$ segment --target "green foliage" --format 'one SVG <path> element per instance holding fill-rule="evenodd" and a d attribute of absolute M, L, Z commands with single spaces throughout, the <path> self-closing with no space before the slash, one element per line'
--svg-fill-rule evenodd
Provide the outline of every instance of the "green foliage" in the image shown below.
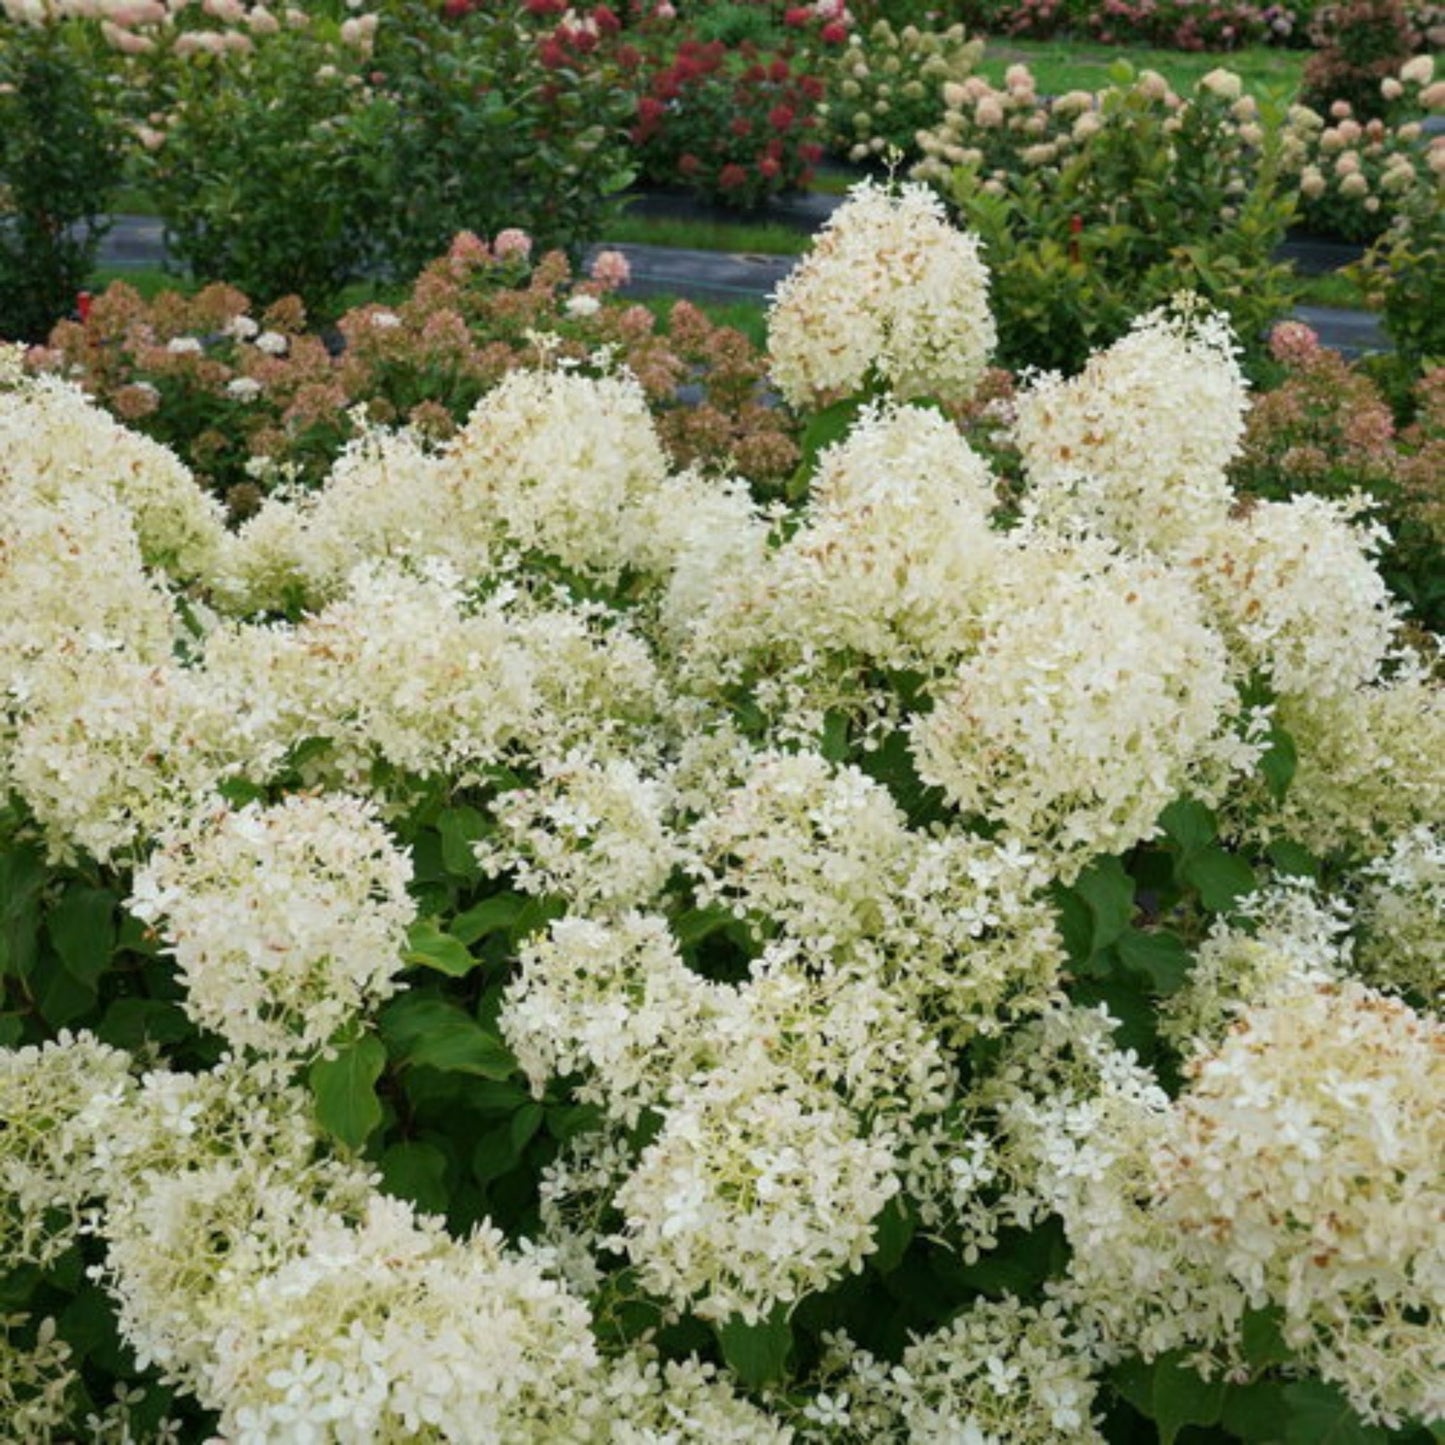
<path fill-rule="evenodd" d="M 84 31 L 67 21 L 30 25 L 0 16 L 0 338 L 40 342 L 56 320 L 70 312 L 91 271 L 105 228 L 104 219 L 119 176 L 120 125 L 107 105 L 107 84 L 100 60 Z"/>
<path fill-rule="evenodd" d="M 1176 118 L 1137 84 L 1111 88 L 1099 97 L 1099 128 L 1056 166 L 1019 164 L 986 180 L 977 165 L 958 169 L 948 192 L 965 225 L 981 234 L 992 278 L 992 303 L 999 326 L 1001 364 L 1076 371 L 1089 352 L 1120 337 L 1137 314 L 1189 289 L 1228 314 L 1250 360 L 1261 358 L 1267 329 L 1291 304 L 1287 269 L 1272 260 L 1293 212 L 1293 202 L 1280 180 L 1276 139 L 1270 132 L 1256 155 L 1242 142 L 1227 96 L 1202 86 Z"/>
<path fill-rule="evenodd" d="M 318 21 L 312 27 L 263 38 L 250 54 L 217 56 L 204 51 L 156 69 L 147 105 L 170 116 L 163 143 L 136 156 L 141 179 L 165 223 L 169 254 L 199 280 L 230 282 L 267 303 L 293 293 L 314 310 L 325 311 L 349 282 L 379 261 L 373 219 L 385 210 L 385 141 L 380 104 L 360 79 L 355 62 Z"/>
<path fill-rule="evenodd" d="M 1367 293 L 1381 309 L 1385 328 L 1406 376 L 1412 381 L 1432 367 L 1445 363 L 1445 234 L 1445 192 L 1438 187 L 1418 187 L 1405 198 L 1395 222 L 1370 251 L 1358 271 Z"/>
<path fill-rule="evenodd" d="M 631 178 L 622 144 L 633 96 L 620 71 L 602 55 L 574 50 L 557 41 L 540 49 L 538 33 L 503 7 L 473 10 L 448 21 L 428 4 L 399 0 L 378 32 L 374 62 L 387 77 L 378 123 L 384 185 L 381 249 L 387 274 L 410 278 L 464 229 L 489 237 L 508 226 L 526 230 L 538 247 L 574 251 L 603 233 L 618 194 Z"/>
<path fill-rule="evenodd" d="M 169 118 L 162 143 L 138 156 L 142 181 L 164 219 L 171 251 L 197 278 L 230 282 L 264 303 L 295 293 L 313 310 L 330 311 L 347 285 L 362 276 L 410 278 L 462 229 L 491 235 L 508 226 L 525 229 L 539 247 L 574 249 L 599 234 L 612 199 L 628 180 L 621 145 L 631 97 L 614 66 L 587 64 L 562 47 L 541 48 L 536 32 L 515 15 L 483 10 L 448 20 L 428 5 L 399 0 L 383 11 L 372 49 L 343 40 L 334 22 L 315 17 L 309 26 L 259 37 L 250 53 L 218 57 L 205 52 L 152 67 L 144 104 Z"/>

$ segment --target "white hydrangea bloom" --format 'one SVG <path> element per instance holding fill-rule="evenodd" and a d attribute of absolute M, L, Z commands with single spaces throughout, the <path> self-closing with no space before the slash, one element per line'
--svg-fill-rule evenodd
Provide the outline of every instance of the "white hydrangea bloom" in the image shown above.
<path fill-rule="evenodd" d="M 164 664 L 173 656 L 179 626 L 171 597 L 145 569 L 131 516 L 111 499 L 80 487 L 53 497 L 19 485 L 0 486 L 0 657 L 4 658 L 8 692 L 23 705 L 25 678 L 31 664 L 53 650 L 83 640 L 86 645 L 124 652 L 147 664 Z"/>
<path fill-rule="evenodd" d="M 890 1367 L 843 1339 L 834 1340 L 829 1362 L 838 1377 L 829 1381 L 833 1413 L 846 1413 L 851 1438 L 908 1440 L 923 1445 L 1103 1445 L 1093 1407 L 1097 1388 L 1087 1334 L 1052 1301 L 1035 1309 L 1007 1295 L 997 1301 L 979 1300 L 940 1330 L 915 1340 L 904 1352 L 900 1365 Z M 833 1423 L 815 1406 L 808 1413 L 824 1424 Z M 804 1438 L 832 1439 L 828 1430 Z"/>
<path fill-rule="evenodd" d="M 613 577 L 632 562 L 640 513 L 649 506 L 667 471 L 666 457 L 651 420 L 643 390 L 632 377 L 589 378 L 575 373 L 515 370 L 482 399 L 450 450 L 447 471 L 459 524 L 470 532 L 473 518 L 483 518 L 524 552 L 541 551 L 578 570 Z"/>
<path fill-rule="evenodd" d="M 990 527 L 995 485 L 987 465 L 948 421 L 932 409 L 875 406 L 866 409 L 846 438 L 822 453 L 802 527 L 774 557 L 774 584 L 780 605 L 775 624 L 779 633 L 798 632 L 815 648 L 844 648 L 895 669 L 935 668 L 956 658 L 975 639 L 976 613 L 992 594 L 992 578 L 1000 546 Z"/>
<path fill-rule="evenodd" d="M 1281 881 L 1236 903 L 1230 919 L 1216 919 L 1207 938 L 1199 945 L 1184 986 L 1161 1003 L 1161 1032 L 1185 1052 L 1202 1043 L 1218 1043 L 1240 1010 L 1262 1003 L 1281 991 L 1341 978 L 1350 968 L 1349 912 L 1323 896 L 1306 880 Z"/>
<path fill-rule="evenodd" d="M 573 908 L 592 913 L 647 907 L 659 896 L 682 854 L 668 827 L 671 793 L 663 779 L 645 776 L 629 761 L 620 757 L 599 762 L 574 751 L 558 762 L 546 765 L 536 786 L 502 794 L 491 807 L 501 828 L 500 837 L 477 844 L 477 858 L 493 872 L 511 871 L 522 891 L 566 897 Z"/>
<path fill-rule="evenodd" d="M 759 753 L 746 782 L 723 799 L 693 827 L 689 841 L 697 857 L 700 901 L 727 903 L 741 918 L 751 914 L 777 923 L 821 953 L 876 934 L 881 927 L 893 877 L 901 871 L 899 856 L 909 850 L 911 840 L 905 816 L 886 788 L 853 767 L 836 768 L 816 753 Z"/>
<path fill-rule="evenodd" d="M 768 1066 L 759 1049 L 694 1086 L 679 1086 L 665 1111 L 662 1126 L 615 1197 L 625 1222 L 619 1239 L 646 1289 L 706 1319 L 723 1320 L 735 1315 L 752 1322 L 857 1270 L 876 1246 L 873 1220 L 900 1188 L 893 1151 L 885 1137 L 865 1135 L 856 1116 L 830 1091 Z"/>
<path fill-rule="evenodd" d="M 1397 839 L 1391 849 L 1363 870 L 1355 917 L 1361 932 L 1355 960 L 1367 978 L 1382 986 L 1410 989 L 1436 1009 L 1445 997 L 1445 840 L 1439 828 L 1422 826 Z"/>
<path fill-rule="evenodd" d="M 160 848 L 136 874 L 128 906 L 134 915 L 159 928 L 187 992 L 182 1006 L 196 1023 L 221 1035 L 232 1047 L 278 1058 L 316 1056 L 344 1025 L 394 993 L 414 906 L 406 891 L 411 875 L 411 861 L 392 841 L 369 804 L 342 794 L 292 796 L 267 809 L 253 803 L 237 810 L 221 806 L 162 838 Z"/>
<path fill-rule="evenodd" d="M 567 917 L 553 923 L 546 939 L 530 939 L 521 951 L 521 971 L 507 988 L 499 1020 L 500 1029 L 538 1095 L 551 1077 L 582 1072 L 578 1098 L 599 1103 L 611 1114 L 630 1124 L 664 1096 L 671 1082 L 718 1063 L 717 1017 L 735 1005 L 732 993 L 688 969 L 664 918 L 635 913 L 611 921 Z"/>
<path fill-rule="evenodd" d="M 1373 558 L 1384 536 L 1378 527 L 1353 521 L 1349 505 L 1304 493 L 1284 502 L 1258 502 L 1250 511 L 1203 536 L 1196 568 L 1215 617 L 1244 666 L 1264 672 L 1277 691 L 1317 700 L 1340 695 L 1379 680 L 1400 623 L 1397 609 Z"/>
<path fill-rule="evenodd" d="M 130 1056 L 85 1034 L 61 1033 L 55 1042 L 0 1051 L 0 1219 L 0 1256 L 11 1264 L 50 1264 L 76 1240 L 81 1209 L 94 1203 L 103 1191 L 103 1176 L 95 1161 L 97 1142 L 111 1131 L 133 1090 Z"/>
<path fill-rule="evenodd" d="M 1234 498 L 1224 472 L 1240 445 L 1247 406 L 1246 384 L 1236 358 L 1237 346 L 1224 318 L 1206 314 L 1178 316 L 1161 309 L 1138 319 L 1127 336 L 1091 356 L 1080 374 L 1066 380 L 1054 372 L 1034 377 L 1017 401 L 1016 436 L 1031 486 L 1023 509 L 1032 525 L 1090 531 L 1131 548 L 1169 554 L 1191 545 L 1200 531 L 1215 528 L 1227 518 Z"/>
<path fill-rule="evenodd" d="M 281 1438 L 325 1438 L 341 1444 L 464 1439 L 585 1441 L 592 1437 L 586 1423 L 601 1368 L 586 1306 L 544 1273 L 540 1261 L 507 1252 L 500 1232 L 484 1225 L 462 1240 L 449 1238 L 440 1220 L 417 1215 L 403 1202 L 374 1194 L 356 1222 L 333 1216 L 315 1221 L 292 1257 L 252 1279 L 219 1309 L 214 1327 L 215 1355 L 199 1393 L 221 1403 L 221 1430 L 238 1445 L 265 1445 Z"/>
<path fill-rule="evenodd" d="M 1445 1277 L 1440 1266 L 1440 1222 L 1445 1206 L 1445 1110 L 1445 1025 L 1357 982 L 1298 989 L 1244 1013 L 1215 1052 L 1197 1059 L 1178 1107 L 1181 1135 L 1160 1166 L 1160 1212 L 1186 1256 L 1246 1292 L 1252 1305 L 1280 1308 L 1284 1338 L 1322 1377 L 1337 1383 L 1364 1417 L 1397 1426 L 1402 1418 L 1439 1419 L 1445 1415 Z"/>
<path fill-rule="evenodd" d="M 777 288 L 770 320 L 768 348 L 773 379 L 790 404 L 802 407 L 840 395 L 861 393 L 875 379 L 901 400 L 922 395 L 961 400 L 971 393 L 996 342 L 996 329 L 987 301 L 987 277 L 976 238 L 954 230 L 947 222 L 941 202 L 925 186 L 910 184 L 893 191 L 864 181 L 829 219 L 806 257 Z"/>
<path fill-rule="evenodd" d="M 1341 694 L 1282 698 L 1275 713 L 1295 744 L 1299 762 L 1282 802 L 1252 794 L 1253 811 L 1245 823 L 1268 837 L 1282 836 L 1295 840 L 1320 855 L 1344 848 L 1375 856 L 1400 835 L 1445 817 L 1445 690 L 1426 676 L 1410 675 L 1386 685 Z"/>
<path fill-rule="evenodd" d="M 364 565 L 447 562 L 462 576 L 484 575 L 490 563 L 489 542 L 496 532 L 495 520 L 463 512 L 455 503 L 446 462 L 409 430 L 386 432 L 369 428 L 344 449 L 320 490 L 296 498 L 285 492 L 272 496 L 233 538 L 216 572 L 220 597 L 236 612 L 279 608 L 296 597 L 317 608 L 341 595 L 355 570 Z"/>
<path fill-rule="evenodd" d="M 913 725 L 913 751 L 923 780 L 941 787 L 958 810 L 1002 824 L 1007 837 L 1057 858 L 1058 875 L 1067 879 L 1093 855 L 1123 851 L 1153 833 L 1160 810 L 1184 791 L 1213 792 L 1212 775 L 1252 761 L 1253 753 L 1228 736 L 1238 706 L 1224 645 L 1208 626 L 1188 581 L 1158 564 L 1087 550 L 1046 549 L 1036 543 L 1020 550 L 1009 601 L 993 616 L 979 651 L 940 691 L 936 707 Z"/>
<path fill-rule="evenodd" d="M 340 598 L 291 627 L 232 626 L 211 637 L 205 663 L 214 691 L 233 700 L 235 725 L 250 747 L 266 755 L 315 737 L 331 743 L 322 775 L 359 791 L 371 786 L 372 766 L 380 759 L 410 774 L 460 773 L 499 761 L 533 723 L 538 710 L 530 646 L 518 646 L 503 601 L 470 608 L 461 579 L 440 563 L 421 576 L 386 564 L 357 569 Z"/>
<path fill-rule="evenodd" d="M 14 1441 L 48 1442 L 59 1439 L 71 1421 L 72 1407 L 81 1382 L 70 1345 L 59 1336 L 54 1318 L 42 1319 L 34 1328 L 34 1341 L 21 1341 L 30 1319 L 23 1315 L 0 1316 L 0 1415 L 8 1435 Z"/>
<path fill-rule="evenodd" d="M 96 492 L 131 512 L 145 562 L 185 582 L 207 575 L 218 555 L 224 533 L 221 504 L 202 490 L 180 460 L 166 447 L 122 426 L 71 384 L 53 376 L 42 376 L 0 393 L 0 492 L 17 486 L 54 501 L 77 489 Z"/>
<path fill-rule="evenodd" d="M 692 1359 L 661 1361 L 640 1350 L 623 1355 L 608 1368 L 602 1387 L 607 1416 L 597 1432 L 607 1445 L 667 1445 L 671 1442 L 706 1442 L 710 1445 L 791 1445 L 793 1430 L 736 1393 L 712 1366 Z"/>
<path fill-rule="evenodd" d="M 10 758 L 10 780 L 43 827 L 52 857 L 72 857 L 79 848 L 101 862 L 116 858 L 202 805 L 237 767 L 229 743 L 229 720 L 199 675 L 176 665 L 152 665 L 106 649 L 58 649 L 33 664 Z"/>

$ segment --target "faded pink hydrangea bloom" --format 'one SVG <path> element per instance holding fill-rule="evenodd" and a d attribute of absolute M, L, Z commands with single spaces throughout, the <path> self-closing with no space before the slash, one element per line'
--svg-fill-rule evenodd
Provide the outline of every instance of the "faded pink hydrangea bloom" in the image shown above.
<path fill-rule="evenodd" d="M 608 289 L 615 289 L 628 283 L 631 276 L 630 263 L 624 254 L 614 250 L 606 250 L 599 253 L 592 262 L 590 273 L 593 279 Z"/>
<path fill-rule="evenodd" d="M 527 260 L 530 256 L 532 248 L 532 239 L 527 233 L 517 228 L 507 228 L 500 231 L 493 241 L 493 250 L 497 260 Z"/>

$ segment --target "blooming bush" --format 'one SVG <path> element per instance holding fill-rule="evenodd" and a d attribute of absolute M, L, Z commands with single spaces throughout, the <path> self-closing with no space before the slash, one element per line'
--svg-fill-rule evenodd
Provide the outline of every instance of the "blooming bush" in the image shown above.
<path fill-rule="evenodd" d="M 1092 347 L 1120 336 L 1140 302 L 1160 305 L 1181 289 L 1194 290 L 1228 313 L 1252 357 L 1259 355 L 1266 330 L 1288 307 L 1287 271 L 1272 259 L 1294 209 L 1283 176 L 1283 143 L 1232 73 L 1214 71 L 1183 101 L 1152 71 L 1098 93 L 1074 92 L 1044 103 L 1027 68 L 1015 65 L 1000 90 L 978 77 L 943 88 L 947 109 L 936 128 L 919 136 L 925 158 L 911 173 L 934 184 L 984 240 L 992 272 L 1002 360 L 1009 365 L 1079 366 Z"/>
<path fill-rule="evenodd" d="M 37 340 L 70 309 L 92 270 L 105 227 L 105 217 L 117 179 L 123 130 L 100 77 L 97 52 L 77 8 L 51 0 L 42 5 L 9 0 L 0 9 L 0 338 Z"/>
<path fill-rule="evenodd" d="M 1354 242 L 1371 242 L 1383 234 L 1395 217 L 1429 201 L 1415 198 L 1439 196 L 1445 176 L 1445 136 L 1424 137 L 1422 122 L 1427 113 L 1445 113 L 1445 83 L 1435 82 L 1433 58 L 1423 55 L 1407 62 L 1381 84 L 1388 98 L 1383 114 L 1360 121 L 1347 100 L 1331 104 L 1327 117 L 1303 105 L 1291 108 L 1286 143 L 1292 169 L 1299 173 L 1301 225 L 1312 231 Z"/>
<path fill-rule="evenodd" d="M 241 0 L 213 0 L 200 8 L 145 6 L 114 12 L 128 22 L 111 37 L 125 52 L 143 123 L 137 124 L 137 172 L 164 220 L 171 253 L 200 280 L 228 280 L 267 304 L 293 293 L 317 311 L 333 306 L 345 284 L 363 276 L 408 278 L 460 229 L 522 224 L 544 245 L 576 248 L 594 237 L 609 199 L 628 179 L 621 150 L 632 93 L 616 65 L 592 60 L 580 42 L 583 30 L 500 10 L 443 14 L 430 5 L 402 0 L 341 21 L 292 9 L 281 16 Z"/>
<path fill-rule="evenodd" d="M 63 322 L 28 359 L 32 369 L 63 371 L 129 424 L 178 451 L 206 487 L 227 500 L 233 517 L 247 516 L 275 486 L 314 487 L 326 476 L 344 445 L 356 437 L 362 412 L 374 422 L 409 425 L 430 445 L 451 437 L 481 397 L 515 367 L 562 363 L 591 366 L 594 355 L 614 350 L 640 379 L 670 455 L 679 466 L 731 454 L 763 490 L 776 487 L 797 465 L 792 419 L 765 403 L 762 358 L 739 332 L 711 324 L 697 308 L 679 301 L 662 327 L 646 307 L 619 302 L 608 293 L 627 276 L 619 253 L 599 253 L 590 277 L 576 276 L 559 252 L 532 259 L 532 239 L 517 228 L 503 228 L 490 243 L 464 232 L 392 307 L 373 302 L 347 312 L 338 322 L 339 350 L 306 329 L 300 308 L 284 303 L 256 314 L 244 293 L 216 285 L 189 297 L 167 292 L 148 304 L 122 282 L 96 297 L 85 322 Z"/>
<path fill-rule="evenodd" d="M 1306 65 L 1302 81 L 1300 101 L 1322 111 L 1336 102 L 1343 102 L 1363 121 L 1383 114 L 1387 103 L 1380 86 L 1415 52 L 1421 37 L 1413 27 L 1404 0 L 1346 0 L 1321 7 L 1310 25 L 1310 38 L 1314 51 Z"/>
<path fill-rule="evenodd" d="M 865 31 L 853 31 L 845 48 L 831 61 L 828 71 L 827 124 L 830 147 L 855 162 L 885 157 L 895 150 L 906 157 L 916 154 L 918 132 L 932 125 L 943 108 L 942 90 L 946 84 L 963 82 L 972 72 L 984 48 L 981 39 L 967 40 L 962 24 L 939 30 L 906 26 L 898 30 L 881 18 Z"/>
<path fill-rule="evenodd" d="M 631 135 L 641 176 L 657 184 L 679 185 L 711 201 L 742 209 L 757 207 L 773 195 L 805 187 L 822 152 L 819 113 L 824 84 L 813 71 L 809 57 L 789 50 L 764 51 L 748 40 L 731 50 L 724 42 L 683 39 L 650 74 Z"/>
<path fill-rule="evenodd" d="M 801 409 L 838 391 L 788 501 L 760 505 L 736 471 L 670 463 L 636 378 L 594 365 L 512 371 L 443 446 L 372 427 L 310 496 L 276 495 L 237 531 L 168 450 L 121 427 L 72 386 L 0 356 L 0 648 L 5 649 L 0 1221 L 7 1299 L 2 1390 L 52 1437 L 573 1441 L 1126 1440 L 1192 1423 L 1229 1437 L 1415 1439 L 1445 1418 L 1438 1239 L 1445 1045 L 1434 1002 L 1445 707 L 1373 562 L 1379 536 L 1348 504 L 1314 496 L 1240 506 L 1229 484 L 1248 400 L 1227 324 L 1196 307 L 1149 314 L 1073 379 L 1036 374 L 1017 397 L 1025 485 L 1007 516 L 990 466 L 927 395 L 965 398 L 989 350 L 985 272 L 922 194 L 866 189 L 844 208 L 777 318 L 839 286 L 879 247 L 845 331 L 795 327 L 777 362 Z"/>
<path fill-rule="evenodd" d="M 969 26 L 988 34 L 1044 39 L 1060 34 L 1081 36 L 1104 44 L 1141 45 L 1186 51 L 1226 51 L 1253 45 L 1304 43 L 1304 22 L 1313 7 L 1308 0 L 1301 4 L 1259 4 L 1246 0 L 1148 0 L 1023 0 L 1017 4 L 1002 4 L 997 0 L 967 0 L 958 14 Z"/>

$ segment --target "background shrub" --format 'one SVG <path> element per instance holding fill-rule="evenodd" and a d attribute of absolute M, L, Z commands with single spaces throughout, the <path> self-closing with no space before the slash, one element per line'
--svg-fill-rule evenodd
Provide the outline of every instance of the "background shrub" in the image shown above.
<path fill-rule="evenodd" d="M 72 22 L 37 19 L 32 23 L 0 13 L 0 337 L 38 341 L 70 309 L 93 266 L 110 200 L 118 179 L 119 127 L 104 105 L 107 80 L 84 33 Z"/>
<path fill-rule="evenodd" d="M 1348 103 L 1357 119 L 1364 119 L 1384 115 L 1387 103 L 1381 92 L 1381 81 L 1396 74 L 1418 45 L 1419 33 L 1412 25 L 1403 0 L 1346 0 L 1319 10 L 1309 30 L 1315 53 L 1307 63 L 1300 95 L 1301 102 L 1324 112 L 1337 102 Z"/>

